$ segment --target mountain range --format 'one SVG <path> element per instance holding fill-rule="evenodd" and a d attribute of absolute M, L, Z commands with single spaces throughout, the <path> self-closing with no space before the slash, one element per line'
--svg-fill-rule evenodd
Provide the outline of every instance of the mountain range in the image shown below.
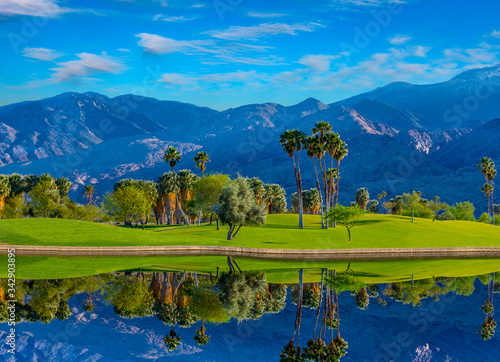
<path fill-rule="evenodd" d="M 308 133 L 315 122 L 327 120 L 348 144 L 349 154 L 341 164 L 341 203 L 351 202 L 358 187 L 368 187 L 374 199 L 383 189 L 391 196 L 416 189 L 423 192 L 424 197 L 432 198 L 436 194 L 449 203 L 471 200 L 483 211 L 487 201 L 479 190 L 484 182 L 476 165 L 484 155 L 500 161 L 500 65 L 492 67 L 469 70 L 444 83 L 421 85 L 398 82 L 331 104 L 311 98 L 292 106 L 270 103 L 245 105 L 220 111 L 190 104 L 128 94 L 112 98 L 93 92 L 82 93 L 68 92 L 49 98 L 12 104 L 0 107 L 0 173 L 50 173 L 58 177 L 67 175 L 74 183 L 73 196 L 79 199 L 82 184 L 94 183 L 101 196 L 119 179 L 129 177 L 155 180 L 168 169 L 162 158 L 163 150 L 170 145 L 178 146 L 183 156 L 178 168 L 194 168 L 193 156 L 202 148 L 212 156 L 207 171 L 258 177 L 268 183 L 280 183 L 290 194 L 295 188 L 291 161 L 279 146 L 279 135 L 286 129 L 300 128 Z M 304 153 L 301 160 L 305 188 L 315 187 L 314 168 Z"/>

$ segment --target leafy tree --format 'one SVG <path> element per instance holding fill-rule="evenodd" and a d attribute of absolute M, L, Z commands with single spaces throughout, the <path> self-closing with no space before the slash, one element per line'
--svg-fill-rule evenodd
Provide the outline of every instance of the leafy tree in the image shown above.
<path fill-rule="evenodd" d="M 351 241 L 351 228 L 354 227 L 355 223 L 359 218 L 365 214 L 365 211 L 358 207 L 348 206 L 350 207 L 345 207 L 341 205 L 337 205 L 337 207 L 331 210 L 330 213 L 329 218 L 334 221 L 341 224 L 347 228 L 349 238 L 348 241 Z"/>
<path fill-rule="evenodd" d="M 193 184 L 193 190 L 195 194 L 195 201 L 198 206 L 202 208 L 208 208 L 210 213 L 210 224 L 212 223 L 212 219 L 213 215 L 217 213 L 218 208 L 219 198 L 224 188 L 228 183 L 230 179 L 228 175 L 214 174 L 198 180 Z M 217 216 L 217 231 L 219 228 L 218 222 L 219 220 Z"/>
<path fill-rule="evenodd" d="M 40 215 L 44 217 L 49 217 L 52 211 L 56 209 L 60 202 L 60 194 L 58 189 L 53 179 L 45 177 L 44 178 L 40 177 L 40 181 L 36 185 L 30 192 L 31 204 L 33 208 L 35 215 Z"/>
<path fill-rule="evenodd" d="M 184 218 L 185 222 L 188 227 L 190 226 L 189 222 L 180 204 L 177 192 L 176 175 L 175 171 L 175 167 L 177 164 L 181 159 L 181 155 L 174 146 L 169 146 L 169 148 L 165 150 L 163 157 L 163 158 L 167 164 L 168 163 L 172 169 L 172 170 L 174 177 L 174 191 L 177 205 L 181 212 Z"/>
<path fill-rule="evenodd" d="M 265 186 L 264 182 L 259 179 L 258 177 L 253 177 L 255 178 L 250 178 L 246 179 L 248 184 L 253 192 L 257 201 L 258 204 L 261 204 L 265 197 Z"/>
<path fill-rule="evenodd" d="M 298 200 L 299 222 L 299 228 L 303 228 L 303 210 L 302 187 L 302 177 L 300 167 L 300 152 L 304 145 L 306 135 L 303 131 L 297 130 L 288 130 L 283 133 L 280 137 L 280 143 L 283 149 L 289 156 L 292 159 L 294 167 L 294 172 L 297 190 Z"/>
<path fill-rule="evenodd" d="M 414 191 L 410 194 L 404 193 L 403 196 L 404 208 L 411 210 L 412 222 L 414 222 L 414 217 L 415 211 L 419 210 L 422 208 L 421 197 L 421 193 L 419 192 Z"/>
<path fill-rule="evenodd" d="M 11 191 L 11 189 L 9 181 L 9 177 L 4 175 L 0 175 L 0 209 L 4 209 L 3 208 L 5 201 L 5 199 L 10 195 Z"/>
<path fill-rule="evenodd" d="M 107 284 L 104 289 L 105 301 L 112 304 L 115 312 L 119 316 L 128 318 L 149 316 L 153 315 L 152 308 L 153 308 L 154 300 L 150 294 L 147 284 L 142 278 L 134 276 L 125 276 L 125 278 L 119 278 L 112 282 Z"/>
<path fill-rule="evenodd" d="M 466 202 L 461 202 L 456 204 L 452 207 L 449 210 L 452 215 L 458 220 L 473 221 L 475 220 L 474 213 L 475 209 L 474 205 L 470 202 L 468 201 L 464 201 Z"/>
<path fill-rule="evenodd" d="M 223 188 L 219 200 L 219 217 L 222 223 L 229 225 L 227 240 L 231 240 L 235 237 L 242 226 L 257 225 L 263 225 L 266 221 L 266 207 L 263 205 L 258 205 L 255 197 L 248 184 L 246 179 L 240 177 Z"/>
<path fill-rule="evenodd" d="M 228 315 L 239 320 L 245 320 L 251 318 L 252 309 L 258 296 L 266 294 L 266 281 L 265 274 L 260 271 L 245 272 L 236 273 L 223 273 L 219 279 L 219 289 L 218 293 L 222 306 Z"/>
<path fill-rule="evenodd" d="M 123 220 L 124 224 L 133 227 L 133 224 L 141 223 L 143 230 L 146 218 L 150 212 L 150 203 L 144 191 L 134 186 L 125 186 L 119 188 L 111 194 L 107 194 L 104 199 L 104 209 L 118 220 Z"/>
<path fill-rule="evenodd" d="M 192 296 L 192 300 L 191 307 L 194 313 L 199 316 L 203 320 L 205 320 L 211 323 L 224 323 L 228 321 L 228 316 L 223 308 L 218 296 L 216 293 L 201 289 L 202 288 L 197 288 L 194 292 Z"/>
<path fill-rule="evenodd" d="M 313 188 L 313 189 L 303 191 L 303 201 L 304 211 L 313 214 L 317 214 L 320 208 L 320 200 L 321 200 L 319 191 L 317 189 Z"/>
<path fill-rule="evenodd" d="M 439 216 L 439 212 L 440 212 L 449 208 L 449 205 L 443 202 L 440 202 L 439 199 L 440 199 L 439 196 L 436 196 L 429 202 L 430 208 L 433 212 L 433 222 Z"/>
<path fill-rule="evenodd" d="M 364 210 L 366 210 L 367 206 L 368 203 L 370 198 L 368 190 L 365 188 L 362 188 L 358 189 L 355 195 L 355 201 L 360 208 Z"/>

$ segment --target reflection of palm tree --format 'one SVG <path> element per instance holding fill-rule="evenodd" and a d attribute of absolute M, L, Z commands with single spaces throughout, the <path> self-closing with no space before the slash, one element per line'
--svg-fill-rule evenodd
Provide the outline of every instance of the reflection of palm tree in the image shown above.
<path fill-rule="evenodd" d="M 163 340 L 165 344 L 169 351 L 173 351 L 174 350 L 179 346 L 181 341 L 181 337 L 176 333 L 174 329 L 175 325 L 174 325 L 168 334 L 167 334 Z"/>
<path fill-rule="evenodd" d="M 295 319 L 293 337 L 289 342 L 283 349 L 279 356 L 281 361 L 299 361 L 304 360 L 302 354 L 302 350 L 300 346 L 300 330 L 302 313 L 303 281 L 303 269 L 300 269 L 299 274 L 299 293 Z M 295 337 L 297 334 L 297 343 L 295 348 Z"/>
<path fill-rule="evenodd" d="M 481 336 L 483 340 L 488 340 L 492 338 L 495 333 L 495 329 L 497 325 L 495 320 L 493 319 L 493 315 L 494 307 L 493 303 L 495 278 L 495 273 L 490 273 L 492 274 L 488 274 L 488 296 L 484 306 L 481 306 L 481 308 L 486 315 L 486 318 L 478 332 Z"/>
<path fill-rule="evenodd" d="M 203 346 L 210 342 L 210 336 L 205 334 L 206 333 L 206 329 L 204 326 L 204 320 L 202 320 L 202 326 L 195 332 L 196 334 L 194 337 L 194 339 L 197 343 L 198 345 Z"/>

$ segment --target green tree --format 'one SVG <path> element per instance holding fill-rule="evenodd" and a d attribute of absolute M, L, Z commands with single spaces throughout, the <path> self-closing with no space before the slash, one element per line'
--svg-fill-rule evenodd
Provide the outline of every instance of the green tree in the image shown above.
<path fill-rule="evenodd" d="M 280 214 L 285 212 L 287 208 L 286 195 L 284 188 L 277 184 L 267 184 L 263 187 L 265 188 L 264 197 L 265 202 L 267 206 L 268 213 L 275 214 Z"/>
<path fill-rule="evenodd" d="M 289 156 L 292 159 L 294 167 L 294 172 L 297 190 L 298 199 L 299 223 L 299 228 L 304 228 L 303 219 L 303 210 L 302 187 L 302 177 L 300 167 L 300 152 L 303 148 L 306 135 L 304 132 L 296 129 L 297 130 L 288 130 L 283 133 L 280 137 L 280 143 L 283 149 Z"/>
<path fill-rule="evenodd" d="M 440 202 L 440 199 L 437 195 L 429 202 L 430 208 L 433 212 L 433 222 L 439 216 L 439 212 L 445 210 L 449 209 L 449 205 L 443 202 Z"/>
<path fill-rule="evenodd" d="M 492 217 L 491 208 L 491 196 L 493 192 L 494 188 L 491 184 L 487 183 L 486 182 L 481 190 L 483 192 L 487 198 L 488 208 L 487 207 L 488 223 L 489 225 L 490 221 L 490 220 L 494 218 L 494 212 Z"/>
<path fill-rule="evenodd" d="M 255 225 L 265 225 L 267 212 L 265 205 L 258 205 L 255 196 L 250 188 L 246 179 L 240 177 L 230 183 L 222 190 L 219 200 L 219 217 L 222 223 L 229 225 L 227 240 L 231 240 L 235 237 L 242 226 Z"/>
<path fill-rule="evenodd" d="M 415 211 L 422 209 L 421 196 L 420 192 L 413 191 L 412 194 L 403 193 L 403 197 L 404 207 L 405 208 L 411 211 L 412 221 L 413 223 L 414 221 L 414 217 Z"/>
<path fill-rule="evenodd" d="M 44 178 L 40 180 L 33 189 L 30 193 L 31 202 L 35 215 L 39 215 L 45 217 L 50 217 L 52 211 L 56 209 L 60 202 L 60 194 L 55 183 L 54 179 Z"/>
<path fill-rule="evenodd" d="M 111 195 L 109 192 L 104 199 L 104 207 L 107 212 L 118 220 L 123 220 L 124 224 L 132 227 L 136 226 L 141 222 L 143 230 L 145 221 L 151 210 L 149 201 L 144 191 L 134 186 L 123 186 L 114 191 Z"/>
<path fill-rule="evenodd" d="M 387 196 L 387 192 L 383 191 L 377 196 L 378 201 L 379 199 L 379 204 L 381 205 L 385 204 L 385 197 Z M 382 208 L 382 211 L 384 214 L 383 210 Z"/>
<path fill-rule="evenodd" d="M 331 210 L 329 215 L 330 219 L 335 221 L 339 223 L 347 228 L 349 238 L 348 241 L 351 241 L 351 228 L 355 226 L 356 221 L 365 214 L 365 211 L 358 207 L 348 206 L 350 207 L 345 207 L 341 205 L 337 205 L 337 207 Z"/>
<path fill-rule="evenodd" d="M 193 190 L 195 194 L 195 201 L 199 207 L 208 209 L 210 213 L 210 224 L 212 224 L 212 219 L 213 215 L 218 213 L 218 208 L 219 198 L 224 188 L 228 183 L 230 179 L 228 175 L 217 174 L 213 174 L 198 180 L 193 185 Z M 219 230 L 219 219 L 217 215 L 217 230 Z"/>
<path fill-rule="evenodd" d="M 356 191 L 355 197 L 355 201 L 356 203 L 361 209 L 366 210 L 370 197 L 369 194 L 368 189 L 364 188 L 361 188 Z"/>
<path fill-rule="evenodd" d="M 190 226 L 189 222 L 183 210 L 179 201 L 177 190 L 176 178 L 175 167 L 181 159 L 181 155 L 174 146 L 170 146 L 165 151 L 163 158 L 167 164 L 168 163 L 172 169 L 174 177 L 174 191 L 177 205 L 181 212 L 184 218 L 185 222 L 188 227 Z"/>
<path fill-rule="evenodd" d="M 470 202 L 468 201 L 464 201 L 466 202 L 461 202 L 456 204 L 452 207 L 449 209 L 450 213 L 454 216 L 456 220 L 474 221 L 475 219 L 474 215 L 475 209 L 474 205 Z"/>

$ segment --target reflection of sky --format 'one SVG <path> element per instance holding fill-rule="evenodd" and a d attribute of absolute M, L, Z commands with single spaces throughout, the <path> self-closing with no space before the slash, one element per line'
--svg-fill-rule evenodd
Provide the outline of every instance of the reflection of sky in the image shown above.
<path fill-rule="evenodd" d="M 72 297 L 69 304 L 74 313 L 66 322 L 56 320 L 46 325 L 39 323 L 24 323 L 17 325 L 18 341 L 17 361 L 100 361 L 133 360 L 212 361 L 276 361 L 282 348 L 292 336 L 295 311 L 295 306 L 289 303 L 282 313 L 273 315 L 269 314 L 257 321 L 243 322 L 239 324 L 235 321 L 222 325 L 208 325 L 207 332 L 211 337 L 211 341 L 207 346 L 199 347 L 192 338 L 201 322 L 188 329 L 176 327 L 183 340 L 178 351 L 169 352 L 164 349 L 162 339 L 171 328 L 153 317 L 138 319 L 125 319 L 115 316 L 111 306 L 103 306 L 100 302 L 94 313 L 83 312 L 81 306 L 83 295 Z M 477 332 L 484 319 L 484 315 L 480 308 L 486 297 L 486 287 L 476 282 L 477 291 L 470 298 L 449 294 L 436 303 L 431 299 L 423 300 L 422 306 L 413 308 L 387 299 L 389 305 L 382 307 L 372 298 L 369 308 L 363 311 L 356 308 L 353 297 L 344 292 L 340 299 L 341 333 L 349 344 L 348 354 L 342 360 L 363 361 L 447 361 L 500 361 L 500 329 L 492 340 L 483 342 Z M 302 346 L 311 337 L 315 320 L 315 311 L 304 308 L 301 335 Z M 0 333 L 1 340 L 5 339 L 7 326 L 2 323 Z M 4 346 L 0 351 L 2 357 L 8 357 Z"/>

